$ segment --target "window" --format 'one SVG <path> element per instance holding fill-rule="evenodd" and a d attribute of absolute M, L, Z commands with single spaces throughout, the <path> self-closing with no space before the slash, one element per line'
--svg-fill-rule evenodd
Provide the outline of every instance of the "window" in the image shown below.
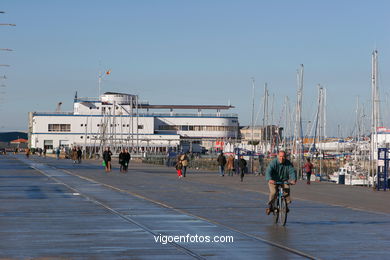
<path fill-rule="evenodd" d="M 71 127 L 70 124 L 48 124 L 48 131 L 51 132 L 69 132 L 71 131 Z"/>
<path fill-rule="evenodd" d="M 186 125 L 182 125 L 181 128 L 182 131 L 188 131 L 189 129 L 190 128 Z"/>
<path fill-rule="evenodd" d="M 144 126 L 142 125 L 138 125 L 138 129 L 144 129 Z"/>
<path fill-rule="evenodd" d="M 53 149 L 53 140 L 44 140 L 44 148 L 47 149 Z"/>
<path fill-rule="evenodd" d="M 81 124 L 81 128 L 82 127 L 85 125 Z"/>
<path fill-rule="evenodd" d="M 83 139 L 83 136 L 80 136 L 81 139 Z"/>

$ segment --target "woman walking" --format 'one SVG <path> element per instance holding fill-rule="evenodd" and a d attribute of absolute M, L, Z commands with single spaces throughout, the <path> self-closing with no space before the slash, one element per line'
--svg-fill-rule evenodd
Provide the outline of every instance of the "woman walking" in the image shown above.
<path fill-rule="evenodd" d="M 307 161 L 304 166 L 304 169 L 306 173 L 307 181 L 308 186 L 310 183 L 311 177 L 313 166 L 314 165 L 310 162 L 310 158 L 307 158 Z"/>
<path fill-rule="evenodd" d="M 178 178 L 182 178 L 182 169 L 183 165 L 182 167 L 182 162 L 179 160 L 178 159 L 175 166 L 178 176 Z"/>

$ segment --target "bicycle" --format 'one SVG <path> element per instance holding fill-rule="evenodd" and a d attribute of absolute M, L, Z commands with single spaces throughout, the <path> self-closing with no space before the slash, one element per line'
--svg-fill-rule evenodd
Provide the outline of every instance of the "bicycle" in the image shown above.
<path fill-rule="evenodd" d="M 274 201 L 273 209 L 274 223 L 278 224 L 279 223 L 284 226 L 286 225 L 288 211 L 286 197 L 287 193 L 284 191 L 283 184 L 289 184 L 289 182 L 285 181 L 281 182 L 274 183 L 278 185 L 278 190 L 276 199 Z"/>

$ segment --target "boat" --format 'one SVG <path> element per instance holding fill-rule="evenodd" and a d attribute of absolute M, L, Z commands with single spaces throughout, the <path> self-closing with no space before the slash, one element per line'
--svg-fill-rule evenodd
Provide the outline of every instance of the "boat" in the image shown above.
<path fill-rule="evenodd" d="M 348 164 L 343 167 L 341 167 L 335 172 L 329 175 L 329 181 L 339 184 L 339 182 L 344 180 L 344 184 L 346 185 L 359 186 L 365 186 L 369 184 L 372 184 L 372 180 L 373 178 L 369 176 L 368 172 L 366 172 L 361 169 L 357 166 L 352 164 Z"/>

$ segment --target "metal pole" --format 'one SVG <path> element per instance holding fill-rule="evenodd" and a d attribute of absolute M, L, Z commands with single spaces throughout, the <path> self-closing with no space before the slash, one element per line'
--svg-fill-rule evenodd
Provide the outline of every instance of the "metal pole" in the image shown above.
<path fill-rule="evenodd" d="M 255 103 L 254 99 L 255 93 L 255 80 L 252 76 L 252 119 L 251 126 L 252 124 L 251 134 L 252 152 L 250 159 L 251 167 L 251 173 L 253 173 L 253 162 L 254 144 L 254 111 Z"/>

